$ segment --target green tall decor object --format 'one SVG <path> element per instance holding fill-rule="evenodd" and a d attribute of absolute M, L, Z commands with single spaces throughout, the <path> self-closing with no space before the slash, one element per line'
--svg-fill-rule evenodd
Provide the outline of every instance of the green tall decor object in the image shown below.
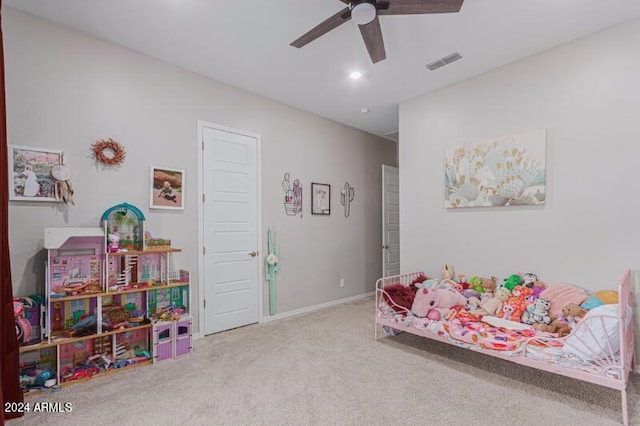
<path fill-rule="evenodd" d="M 266 278 L 269 282 L 269 307 L 270 315 L 275 315 L 276 309 L 275 275 L 279 268 L 279 253 L 277 245 L 275 243 L 275 233 L 273 229 L 269 228 L 268 231 L 268 250 L 265 260 L 265 266 Z"/>

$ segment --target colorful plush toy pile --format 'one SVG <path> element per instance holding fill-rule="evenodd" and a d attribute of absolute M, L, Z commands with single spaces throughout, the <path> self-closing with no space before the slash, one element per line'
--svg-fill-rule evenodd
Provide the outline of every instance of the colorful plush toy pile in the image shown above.
<path fill-rule="evenodd" d="M 408 286 L 400 284 L 392 284 L 385 286 L 383 294 L 384 300 L 396 312 L 404 313 L 434 321 L 438 321 L 465 312 L 476 317 L 491 316 L 503 319 L 508 324 L 514 324 L 514 329 L 521 329 L 523 324 L 529 328 L 563 336 L 569 333 L 588 310 L 604 304 L 617 303 L 617 292 L 609 290 L 600 291 L 589 297 L 585 291 L 569 284 L 546 285 L 533 273 L 521 273 L 513 274 L 503 280 L 500 286 L 496 286 L 497 278 L 473 276 L 467 282 L 466 275 L 458 273 L 456 281 L 452 265 L 443 265 L 441 279 L 431 279 L 421 276 Z"/>

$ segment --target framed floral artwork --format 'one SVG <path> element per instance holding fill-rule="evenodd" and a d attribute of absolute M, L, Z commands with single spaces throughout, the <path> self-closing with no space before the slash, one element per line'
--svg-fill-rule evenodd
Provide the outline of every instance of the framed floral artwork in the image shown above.
<path fill-rule="evenodd" d="M 538 130 L 480 141 L 473 141 L 448 148 L 445 153 L 445 173 L 444 206 L 451 209 L 470 207 L 492 207 L 534 205 L 544 205 L 546 197 L 546 129 Z"/>

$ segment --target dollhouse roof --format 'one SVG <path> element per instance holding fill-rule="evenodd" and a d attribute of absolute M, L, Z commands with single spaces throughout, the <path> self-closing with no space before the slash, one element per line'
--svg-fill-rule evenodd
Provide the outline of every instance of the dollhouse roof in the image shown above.
<path fill-rule="evenodd" d="M 145 217 L 141 210 L 133 205 L 127 203 L 123 203 L 114 206 L 106 210 L 103 214 L 101 218 L 101 222 L 104 221 L 108 221 L 111 213 L 115 211 L 120 211 L 124 210 L 126 214 L 126 212 L 132 212 L 137 218 L 139 222 L 145 220 Z"/>
<path fill-rule="evenodd" d="M 83 228 L 73 227 L 58 227 L 54 228 L 45 228 L 44 241 L 44 249 L 55 249 L 60 248 L 70 237 L 100 237 L 104 238 L 104 229 L 87 227 Z"/>

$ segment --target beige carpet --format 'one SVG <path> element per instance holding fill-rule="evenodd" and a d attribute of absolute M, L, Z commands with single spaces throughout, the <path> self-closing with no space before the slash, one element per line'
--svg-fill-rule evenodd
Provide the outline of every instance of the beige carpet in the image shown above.
<path fill-rule="evenodd" d="M 156 425 L 489 425 L 615 425 L 621 422 L 619 392 L 538 371 L 461 349 L 406 334 L 383 338 L 376 344 L 373 339 L 373 299 L 369 298 L 288 319 L 241 328 L 196 341 L 192 356 L 101 378 L 65 388 L 57 393 L 33 395 L 27 402 L 72 402 L 72 413 L 33 414 L 8 422 L 10 426 L 26 424 L 77 425 L 151 424 Z M 636 375 L 630 386 L 631 424 L 640 425 L 640 381 Z"/>

